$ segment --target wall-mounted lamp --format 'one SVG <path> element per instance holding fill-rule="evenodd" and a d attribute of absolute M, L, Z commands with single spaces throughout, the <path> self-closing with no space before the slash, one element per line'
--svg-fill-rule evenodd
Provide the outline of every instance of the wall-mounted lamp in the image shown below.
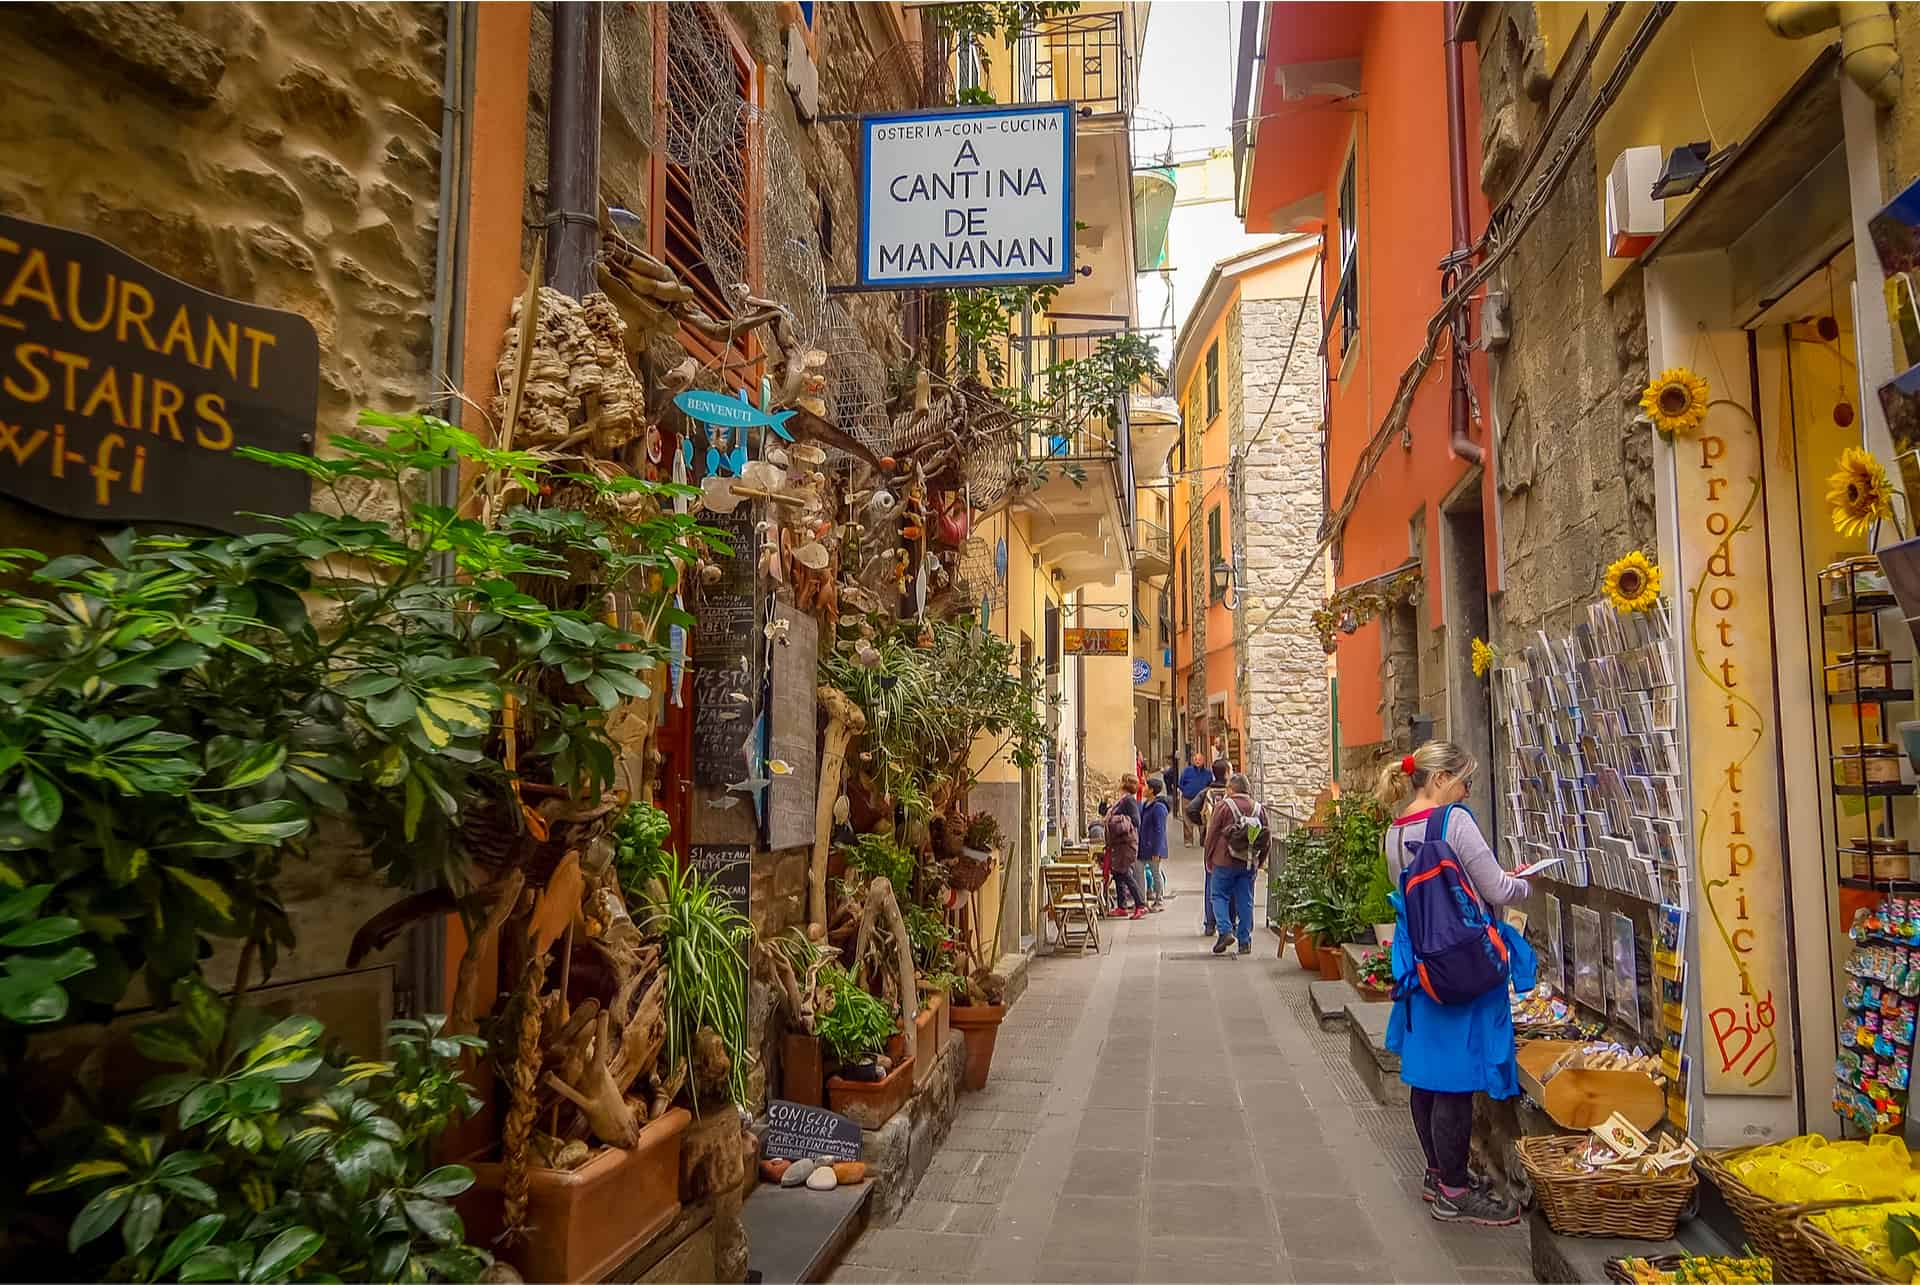
<path fill-rule="evenodd" d="M 1695 190 L 1730 156 L 1730 148 L 1713 153 L 1709 142 L 1695 142 L 1672 150 L 1652 187 L 1651 194 L 1657 200 L 1689 194 Z"/>
<path fill-rule="evenodd" d="M 1230 608 L 1237 608 L 1237 595 L 1236 574 L 1231 564 L 1225 561 L 1214 563 L 1211 569 L 1212 597 Z"/>

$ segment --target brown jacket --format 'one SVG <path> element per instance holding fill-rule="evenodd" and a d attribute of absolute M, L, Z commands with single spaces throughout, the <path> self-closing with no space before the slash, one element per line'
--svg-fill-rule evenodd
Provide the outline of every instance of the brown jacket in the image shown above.
<path fill-rule="evenodd" d="M 1244 869 L 1229 858 L 1227 837 L 1229 824 L 1243 824 L 1246 817 L 1257 817 L 1262 827 L 1261 835 L 1254 845 L 1255 867 L 1264 863 L 1270 854 L 1271 834 L 1264 808 L 1245 794 L 1229 794 L 1214 806 L 1203 841 L 1206 868 Z"/>

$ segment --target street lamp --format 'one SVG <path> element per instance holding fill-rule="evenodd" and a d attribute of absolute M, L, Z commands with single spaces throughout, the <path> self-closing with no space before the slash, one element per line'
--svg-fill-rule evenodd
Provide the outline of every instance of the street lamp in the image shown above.
<path fill-rule="evenodd" d="M 1230 608 L 1237 608 L 1237 592 L 1235 571 L 1231 564 L 1225 561 L 1214 563 L 1211 569 L 1211 581 L 1214 598 Z"/>

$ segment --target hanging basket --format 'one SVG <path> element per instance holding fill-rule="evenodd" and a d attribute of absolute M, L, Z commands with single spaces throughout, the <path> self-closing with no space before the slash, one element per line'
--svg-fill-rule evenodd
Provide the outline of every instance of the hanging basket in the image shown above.
<path fill-rule="evenodd" d="M 948 866 L 947 879 L 949 886 L 965 892 L 976 892 L 984 883 L 995 867 L 994 853 L 971 849 L 962 849 L 961 855 L 953 860 Z"/>

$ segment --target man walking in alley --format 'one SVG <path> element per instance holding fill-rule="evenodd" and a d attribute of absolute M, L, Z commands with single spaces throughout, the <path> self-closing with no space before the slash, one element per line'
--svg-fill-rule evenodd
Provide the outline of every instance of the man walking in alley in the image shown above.
<path fill-rule="evenodd" d="M 1190 765 L 1181 771 L 1178 782 L 1184 842 L 1190 847 L 1201 833 L 1202 811 L 1205 792 L 1213 784 L 1213 776 L 1207 767 L 1204 755 L 1196 749 L 1192 754 Z"/>
<path fill-rule="evenodd" d="M 1256 871 L 1264 867 L 1271 849 L 1271 835 L 1264 806 L 1252 799 L 1248 777 L 1236 772 L 1228 776 L 1226 797 L 1213 809 L 1203 843 L 1212 919 L 1218 935 L 1212 953 L 1224 954 L 1237 937 L 1239 955 L 1251 954 L 1254 879 Z"/>

